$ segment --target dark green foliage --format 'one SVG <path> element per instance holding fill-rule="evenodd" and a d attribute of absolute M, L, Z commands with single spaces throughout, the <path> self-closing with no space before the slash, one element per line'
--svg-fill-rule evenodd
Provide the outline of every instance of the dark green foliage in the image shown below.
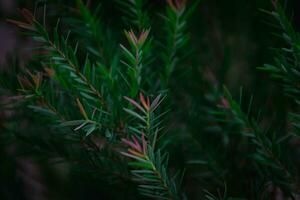
<path fill-rule="evenodd" d="M 132 0 L 98 1 L 59 1 L 37 2 L 33 13 L 26 9 L 20 9 L 21 19 L 8 19 L 8 23 L 18 27 L 22 36 L 33 41 L 30 51 L 32 55 L 25 67 L 16 61 L 10 63 L 13 67 L 0 73 L 0 150 L 1 162 L 5 163 L 0 169 L 0 198 L 19 198 L 8 192 L 2 192 L 5 183 L 9 183 L 9 191 L 22 191 L 22 185 L 18 183 L 16 176 L 26 184 L 30 179 L 25 176 L 32 167 L 42 175 L 34 180 L 50 191 L 45 193 L 49 199 L 204 199 L 210 200 L 259 199 L 299 199 L 299 156 L 300 116 L 299 112 L 300 96 L 299 82 L 300 36 L 281 4 L 276 1 L 264 3 L 260 1 L 248 3 L 255 8 L 237 8 L 221 1 L 215 1 L 222 8 L 219 14 L 222 19 L 223 7 L 230 12 L 236 11 L 243 19 L 238 26 L 242 30 L 229 30 L 232 26 L 218 24 L 217 15 L 209 10 L 214 2 L 177 0 L 155 1 Z M 271 17 L 271 25 L 275 27 L 275 39 L 270 37 L 272 28 L 258 25 L 259 19 Z M 250 12 L 261 7 L 274 10 L 261 13 L 251 21 L 247 21 Z M 275 47 L 270 51 L 267 47 L 266 37 Z M 274 78 L 274 82 L 263 76 L 264 72 Z M 30 195 L 23 191 L 20 195 L 30 200 Z M 252 27 L 251 33 L 244 27 L 243 23 Z M 251 91 L 254 95 L 249 97 L 244 91 Z M 229 15 L 224 21 L 232 21 L 233 17 Z M 14 172 L 25 170 L 20 176 Z M 266 62 L 272 63 L 256 69 Z M 243 84 L 245 89 L 240 89 Z"/>
<path fill-rule="evenodd" d="M 251 146 L 253 146 L 254 152 L 247 152 L 251 155 L 246 155 L 254 161 L 254 166 L 258 165 L 260 171 L 265 171 L 264 175 L 266 179 L 269 179 L 276 184 L 285 192 L 289 195 L 293 196 L 293 192 L 297 192 L 296 184 L 297 186 L 297 181 L 294 175 L 291 174 L 292 170 L 286 167 L 282 160 L 292 163 L 285 158 L 281 156 L 289 153 L 283 151 L 284 145 L 287 145 L 286 140 L 290 138 L 288 135 L 283 138 L 277 138 L 275 133 L 268 133 L 268 130 L 264 131 L 259 125 L 256 118 L 250 116 L 252 107 L 252 102 L 253 98 L 251 96 L 246 112 L 243 112 L 240 105 L 234 100 L 226 88 L 224 90 L 223 104 L 222 107 L 224 111 L 220 112 L 216 112 L 212 113 L 216 116 L 217 121 L 225 125 L 230 127 L 233 132 L 228 134 L 241 134 L 242 138 L 249 139 L 250 145 L 247 141 L 243 141 L 250 146 L 247 148 L 252 149 Z M 242 99 L 242 93 L 240 97 Z"/>
<path fill-rule="evenodd" d="M 292 25 L 289 19 L 285 14 L 283 9 L 280 4 L 274 6 L 276 11 L 270 12 L 266 12 L 276 19 L 279 29 L 282 33 L 277 34 L 286 44 L 284 47 L 273 50 L 275 51 L 274 63 L 273 65 L 267 64 L 263 67 L 261 69 L 269 73 L 271 77 L 279 80 L 283 86 L 284 90 L 284 94 L 288 96 L 293 102 L 292 104 L 298 107 L 299 105 L 299 101 L 300 93 L 298 81 L 299 79 L 299 64 L 300 54 L 299 50 L 300 42 L 300 37 L 299 33 L 294 30 Z M 293 133 L 299 135 L 299 115 L 295 113 L 290 113 L 290 120 L 294 127 Z M 297 108 L 291 110 L 295 111 L 300 110 Z"/>
<path fill-rule="evenodd" d="M 123 17 L 122 17 L 125 24 L 131 28 L 135 28 L 135 30 L 140 31 L 144 29 L 149 28 L 149 17 L 145 8 L 147 3 L 147 0 L 124 0 L 126 1 L 119 0 L 115 0 L 118 5 L 119 5 L 119 9 L 124 13 Z"/>

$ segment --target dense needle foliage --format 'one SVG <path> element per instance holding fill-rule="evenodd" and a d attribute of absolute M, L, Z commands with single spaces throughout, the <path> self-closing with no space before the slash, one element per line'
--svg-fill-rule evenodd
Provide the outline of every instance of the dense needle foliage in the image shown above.
<path fill-rule="evenodd" d="M 242 45 L 249 47 L 250 42 L 238 37 L 241 32 L 233 33 L 225 29 L 219 30 L 212 14 L 204 10 L 207 1 L 168 0 L 164 1 L 131 0 L 97 1 L 36 1 L 33 9 L 21 8 L 17 17 L 7 19 L 6 23 L 18 29 L 21 38 L 30 40 L 30 58 L 25 63 L 15 55 L 9 62 L 9 70 L 1 70 L 0 85 L 0 162 L 5 164 L 0 166 L 0 199 L 205 199 L 209 200 L 226 199 L 300 199 L 299 167 L 300 121 L 300 35 L 294 27 L 293 21 L 288 14 L 290 2 L 270 1 L 263 3 L 253 3 L 258 16 L 255 27 L 263 27 L 269 33 L 257 34 L 252 39 L 269 40 L 259 48 L 239 49 Z M 238 48 L 235 56 L 231 54 L 233 47 Z M 251 57 L 251 51 L 257 51 L 256 58 Z M 245 62 L 251 69 L 240 68 Z M 223 31 L 232 37 L 225 40 Z M 202 30 L 199 23 L 207 23 Z"/>

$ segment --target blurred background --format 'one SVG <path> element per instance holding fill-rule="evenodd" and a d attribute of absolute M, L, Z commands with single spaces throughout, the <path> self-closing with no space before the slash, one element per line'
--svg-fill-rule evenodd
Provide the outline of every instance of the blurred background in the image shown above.
<path fill-rule="evenodd" d="M 238 93 L 240 85 L 245 87 L 248 92 L 256 95 L 256 104 L 265 105 L 267 116 L 276 121 L 276 116 L 284 113 L 284 98 L 276 98 L 276 92 L 281 89 L 276 86 L 262 73 L 255 69 L 272 60 L 270 47 L 280 43 L 277 38 L 272 36 L 272 28 L 264 23 L 266 16 L 259 9 L 271 10 L 270 0 L 202 0 L 199 6 L 190 21 L 189 26 L 194 52 L 199 58 L 199 73 L 205 73 L 206 78 L 227 85 L 233 93 Z M 17 110 L 6 108 L 0 110 L 0 199 L 26 199 L 30 200 L 57 199 L 115 199 L 107 194 L 114 194 L 104 191 L 110 187 L 98 182 L 97 179 L 90 179 L 83 173 L 76 173 L 77 168 L 70 170 L 67 164 L 52 165 L 42 159 L 36 159 L 30 156 L 30 148 L 25 152 L 26 144 L 21 153 L 18 150 L 19 146 L 23 146 L 6 132 L 17 132 L 21 134 L 31 134 L 31 123 L 35 122 L 30 116 L 24 120 L 17 120 L 19 116 L 30 115 Z M 16 91 L 19 86 L 14 77 L 20 69 L 27 67 L 26 62 L 31 58 L 30 48 L 32 44 L 31 40 L 21 35 L 17 28 L 7 23 L 5 19 L 12 19 L 19 18 L 18 8 L 26 8 L 32 11 L 36 5 L 45 1 L 23 0 L 0 0 L 0 71 L 1 77 L 11 77 L 11 82 L 6 78 L 4 85 Z M 300 0 L 287 0 L 287 7 L 296 29 L 300 31 Z M 112 1 L 102 0 L 103 4 L 107 7 L 105 16 L 118 23 L 120 15 L 117 10 L 112 8 Z M 0 88 L 0 99 L 1 103 L 15 100 L 10 97 L 10 91 Z M 156 0 L 151 2 L 154 11 L 163 11 L 166 3 L 162 0 Z M 66 5 L 73 5 L 74 1 L 46 1 L 50 4 L 55 3 Z M 184 83 L 178 83 L 177 88 L 184 87 Z M 278 109 L 275 114 L 272 109 L 275 105 Z M 51 13 L 51 6 L 49 6 L 49 13 Z M 99 186 L 105 189 L 99 190 Z M 40 131 L 35 129 L 32 132 Z"/>

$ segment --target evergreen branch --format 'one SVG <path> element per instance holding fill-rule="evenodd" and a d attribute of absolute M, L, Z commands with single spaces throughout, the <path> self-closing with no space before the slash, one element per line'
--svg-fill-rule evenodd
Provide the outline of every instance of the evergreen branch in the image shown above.
<path fill-rule="evenodd" d="M 50 38 L 49 35 L 44 27 L 26 10 L 21 10 L 23 16 L 27 19 L 28 23 L 25 23 L 11 20 L 9 21 L 13 23 L 24 29 L 28 30 L 32 34 L 34 39 L 42 45 L 39 48 L 39 52 L 38 56 L 44 60 L 45 60 L 48 65 L 52 66 L 56 73 L 54 74 L 59 81 L 64 87 L 69 82 L 68 78 L 64 77 L 65 75 L 75 82 L 69 84 L 69 86 L 74 87 L 73 83 L 77 84 L 76 88 L 80 90 L 81 97 L 86 99 L 91 100 L 98 102 L 107 109 L 107 105 L 99 91 L 98 91 L 84 74 L 83 75 L 78 66 L 78 62 L 76 58 L 76 49 L 75 51 L 67 45 L 67 41 L 62 37 L 58 37 L 57 26 L 54 31 L 53 38 L 53 42 Z M 90 94 L 94 95 L 98 98 L 96 99 L 90 96 Z M 86 65 L 90 64 L 87 60 Z"/>
<path fill-rule="evenodd" d="M 275 64 L 273 65 L 269 64 L 265 64 L 261 69 L 269 73 L 272 77 L 282 81 L 286 94 L 299 101 L 300 95 L 299 83 L 298 81 L 300 76 L 299 69 L 300 65 L 299 61 L 300 57 L 300 38 L 299 34 L 294 29 L 290 21 L 287 17 L 283 9 L 279 3 L 274 4 L 275 11 L 270 12 L 264 11 L 266 12 L 276 19 L 277 23 L 280 25 L 282 33 L 281 36 L 288 46 L 287 48 L 282 48 L 278 49 L 274 57 Z"/>
<path fill-rule="evenodd" d="M 97 89 L 95 89 L 95 88 L 85 76 L 81 73 L 79 69 L 63 51 L 56 45 L 49 40 L 48 41 L 49 46 L 53 48 L 53 50 L 57 52 L 60 57 L 65 60 L 68 65 L 74 70 L 77 75 L 88 87 L 94 95 L 96 95 L 100 101 L 103 106 L 106 106 L 106 104 L 103 98 L 103 97 Z M 62 41 L 64 42 L 63 38 Z"/>
<path fill-rule="evenodd" d="M 276 149 L 280 149 L 280 145 L 278 141 L 274 141 L 269 139 L 264 132 L 259 126 L 257 122 L 254 118 L 250 117 L 252 102 L 250 102 L 247 113 L 243 112 L 238 102 L 234 100 L 228 90 L 224 87 L 224 98 L 222 101 L 223 107 L 221 113 L 217 114 L 217 118 L 224 122 L 233 123 L 240 126 L 240 133 L 251 140 L 253 145 L 255 146 L 256 150 L 253 154 L 254 159 L 258 163 L 262 165 L 262 169 L 269 169 L 271 172 L 271 178 L 287 195 L 293 196 L 293 192 L 297 192 L 294 187 L 296 186 L 297 182 L 294 178 L 289 169 L 286 167 L 281 158 L 276 151 Z"/>
<path fill-rule="evenodd" d="M 42 86 L 44 81 L 43 76 L 41 72 L 39 72 L 35 74 L 27 70 L 27 73 L 31 79 L 30 80 L 26 77 L 18 76 L 18 80 L 20 85 L 22 89 L 19 91 L 21 91 L 24 98 L 28 100 L 28 99 L 35 98 L 36 102 L 39 106 L 29 106 L 31 109 L 41 114 L 48 116 L 54 116 L 55 120 L 58 120 L 62 122 L 65 121 L 65 117 L 50 103 L 44 94 L 45 93 Z"/>
<path fill-rule="evenodd" d="M 99 7 L 100 9 L 100 3 L 99 6 L 97 8 L 95 13 L 93 15 L 91 12 L 82 1 L 83 0 L 77 0 L 77 4 L 79 8 L 80 13 L 82 17 L 83 24 L 84 24 L 86 29 L 85 33 L 89 33 L 90 36 L 91 34 L 92 39 L 96 41 L 101 44 L 103 41 L 103 28 L 101 22 L 100 24 L 101 19 L 97 18 Z M 89 36 L 88 38 L 90 38 Z"/>
<path fill-rule="evenodd" d="M 297 107 L 298 108 L 289 113 L 289 119 L 293 127 L 293 134 L 300 136 L 300 132 L 298 126 L 300 119 L 297 114 L 292 112 L 298 112 L 299 108 L 300 96 L 300 81 L 300 37 L 299 33 L 294 30 L 293 26 L 290 21 L 286 15 L 284 10 L 279 3 L 274 1 L 273 3 L 274 7 L 274 11 L 270 12 L 266 11 L 265 12 L 271 15 L 276 21 L 280 28 L 281 33 L 280 34 L 281 38 L 283 39 L 287 46 L 288 47 L 277 48 L 274 57 L 274 64 L 266 64 L 262 67 L 259 68 L 266 72 L 273 78 L 279 80 L 281 85 L 283 86 L 285 95 L 289 97 L 293 100 Z"/>
<path fill-rule="evenodd" d="M 121 152 L 121 154 L 133 160 L 128 163 L 133 168 L 131 171 L 133 175 L 134 180 L 139 183 L 139 190 L 140 194 L 151 198 L 160 199 L 180 199 L 178 193 L 175 182 L 175 177 L 170 179 L 167 174 L 166 168 L 168 159 L 166 154 L 161 154 L 160 150 L 154 151 L 154 149 L 149 145 L 144 136 L 144 134 L 142 134 L 140 142 L 136 137 L 132 136 L 132 140 L 123 139 L 124 143 L 130 147 L 126 152 Z"/>
<path fill-rule="evenodd" d="M 164 84 L 168 84 L 170 77 L 176 66 L 179 60 L 178 54 L 181 49 L 187 44 L 188 40 L 188 36 L 186 33 L 186 21 L 187 17 L 195 7 L 198 3 L 198 0 L 193 7 L 188 10 L 186 8 L 186 0 L 172 1 L 174 0 L 168 0 L 167 2 L 168 4 L 166 12 L 166 16 L 162 16 L 165 22 L 166 31 L 164 43 L 160 45 L 162 45 L 164 49 L 162 55 L 162 59 L 164 64 L 164 68 L 163 79 Z"/>
<path fill-rule="evenodd" d="M 130 95 L 131 97 L 135 97 L 140 89 L 141 89 L 142 83 L 142 79 L 143 81 L 142 75 L 144 56 L 147 53 L 148 49 L 148 45 L 147 41 L 146 41 L 149 34 L 149 30 L 143 30 L 138 37 L 132 32 L 134 31 L 125 31 L 125 34 L 129 43 L 131 48 L 130 50 L 125 47 L 122 45 L 120 45 L 124 56 L 126 61 L 121 61 L 127 68 L 128 71 L 128 75 L 130 79 Z"/>
<path fill-rule="evenodd" d="M 125 97 L 125 98 L 138 112 L 133 110 L 124 108 L 126 112 L 137 120 L 137 125 L 128 128 L 134 133 L 131 140 L 123 139 L 123 142 L 131 148 L 126 152 L 122 152 L 123 155 L 134 160 L 134 161 L 128 163 L 132 168 L 133 179 L 139 183 L 139 191 L 142 195 L 158 199 L 180 199 L 175 182 L 175 178 L 168 178 L 166 170 L 167 162 L 167 154 L 162 154 L 160 150 L 155 150 L 157 141 L 161 116 L 155 117 L 154 113 L 163 100 L 162 96 L 158 95 L 151 103 L 149 97 L 145 98 L 140 92 L 139 103 L 132 99 Z"/>
<path fill-rule="evenodd" d="M 134 100 L 127 97 L 124 98 L 130 103 L 130 104 L 136 108 L 137 108 L 138 112 L 133 111 L 135 110 L 124 108 L 124 109 L 129 115 L 134 117 L 137 121 L 137 124 L 134 125 L 129 127 L 130 131 L 131 130 L 140 137 L 142 133 L 146 135 L 147 139 L 151 142 L 153 149 L 155 145 L 158 135 L 157 135 L 160 130 L 161 120 L 165 113 L 158 115 L 155 113 L 158 107 L 162 102 L 165 98 L 160 95 L 158 95 L 151 103 L 149 97 L 145 98 L 143 94 L 141 92 L 140 94 L 140 103 L 139 103 Z M 136 128 L 134 127 L 138 127 L 138 129 Z"/>
<path fill-rule="evenodd" d="M 147 0 L 116 0 L 116 1 L 119 6 L 120 10 L 124 13 L 124 17 L 123 18 L 125 23 L 128 23 L 129 28 L 130 27 L 134 26 L 138 31 L 142 31 L 144 28 L 148 28 L 149 26 L 149 19 L 148 15 L 144 9 L 143 8 L 147 2 Z"/>
<path fill-rule="evenodd" d="M 49 36 L 44 27 L 42 27 L 33 17 L 28 26 L 32 26 L 32 29 L 35 39 L 42 43 L 39 50 L 44 51 L 49 53 L 49 55 L 38 55 L 44 60 L 49 60 L 46 64 L 53 67 L 52 69 L 46 68 L 45 69 L 49 75 L 50 78 L 58 80 L 62 86 L 67 86 L 67 88 L 71 87 L 73 89 L 79 90 L 79 94 L 83 100 L 87 101 L 87 102 L 91 101 L 94 103 L 99 103 L 98 105 L 108 109 L 105 101 L 99 91 L 95 88 L 91 82 L 92 79 L 89 68 L 92 67 L 87 57 L 84 67 L 85 73 L 83 74 L 80 70 L 78 66 L 78 62 L 75 56 L 75 52 L 71 48 L 67 46 L 66 41 L 61 37 L 59 40 L 57 29 L 54 32 L 54 41 L 51 41 Z M 63 121 L 60 126 L 76 126 L 75 131 L 82 129 L 86 133 L 86 137 L 96 130 L 101 130 L 107 126 L 103 125 L 104 121 L 103 120 L 100 124 L 100 120 L 106 119 L 102 115 L 108 115 L 104 111 L 93 104 L 94 109 L 90 115 L 92 117 L 88 119 L 86 115 L 85 120 L 81 120 Z M 79 104 L 79 108 L 81 112 L 84 110 L 81 103 Z M 111 137 L 113 136 L 110 134 L 105 134 Z M 19 22 L 13 22 L 19 25 Z M 107 133 L 108 129 L 104 129 Z M 77 97 L 77 104 L 79 100 Z M 70 80 L 74 80 L 71 83 Z M 96 113 L 100 113 L 97 116 Z M 55 71 L 50 71 L 53 69 Z M 94 120 L 95 117 L 97 121 Z M 90 106 L 90 103 L 87 104 Z"/>
<path fill-rule="evenodd" d="M 113 178 L 118 178 L 118 179 L 126 182 L 131 181 L 130 177 L 120 171 L 125 169 L 120 169 L 121 163 L 118 155 L 118 159 L 112 160 L 110 157 L 112 153 L 119 150 L 112 149 L 109 145 L 110 156 L 104 155 L 104 149 L 106 149 L 108 145 L 103 146 L 99 147 L 99 141 L 95 141 L 95 137 L 91 137 L 82 141 L 76 140 L 76 142 L 81 142 L 74 145 L 83 146 L 86 152 L 85 157 L 81 157 L 71 156 L 71 157 L 63 152 L 52 151 L 47 147 L 38 143 L 32 143 L 32 147 L 36 149 L 41 153 L 56 157 L 59 156 L 63 160 L 70 163 L 82 166 L 89 164 L 88 168 L 90 169 L 94 168 L 97 173 L 101 174 L 103 178 L 110 180 Z M 84 113 L 86 120 L 81 120 L 69 121 L 55 108 L 44 94 L 43 87 L 42 87 L 44 80 L 41 72 L 35 74 L 27 70 L 30 78 L 18 76 L 19 82 L 22 88 L 22 92 L 25 96 L 26 99 L 35 97 L 35 102 L 38 106 L 29 106 L 29 108 L 36 112 L 40 114 L 48 117 L 53 120 L 57 123 L 60 124 L 59 128 L 62 128 L 64 126 L 68 126 L 81 125 L 80 129 L 85 129 L 83 130 L 87 132 L 86 136 L 93 132 L 89 130 L 92 128 L 88 125 L 85 127 L 80 124 L 87 122 L 91 124 L 95 124 L 99 127 L 104 127 L 107 129 L 113 129 L 100 124 L 96 124 L 98 122 L 93 121 L 88 117 L 88 113 L 83 107 L 80 101 L 77 99 L 78 106 L 80 107 L 80 112 Z M 31 144 L 32 142 L 28 139 L 22 136 L 17 136 L 27 144 Z M 68 138 L 71 134 L 62 134 L 65 136 L 62 138 L 66 142 L 70 142 Z M 69 129 L 73 134 L 79 129 L 78 127 L 74 129 Z M 57 124 L 53 127 L 57 128 Z M 111 168 L 113 164 L 115 167 Z M 78 137 L 78 134 L 74 135 Z M 102 140 L 98 138 L 97 140 Z"/>
<path fill-rule="evenodd" d="M 73 120 L 69 121 L 56 109 L 48 99 L 45 94 L 47 93 L 46 89 L 50 89 L 48 88 L 44 89 L 42 86 L 43 82 L 43 77 L 41 73 L 34 74 L 28 71 L 27 73 L 31 76 L 32 81 L 24 77 L 19 76 L 18 78 L 22 89 L 21 91 L 26 99 L 30 98 L 34 98 L 37 105 L 33 106 L 34 105 L 28 106 L 33 110 L 45 116 L 52 118 L 55 122 L 59 124 L 59 127 L 70 126 L 77 126 L 72 131 L 82 130 L 86 133 L 85 136 L 89 136 L 93 132 L 97 130 L 101 130 L 105 129 L 106 132 L 110 130 L 115 130 L 114 128 L 104 124 L 105 122 L 105 117 L 108 114 L 94 107 L 91 113 L 84 108 L 90 105 L 82 104 L 78 98 L 76 99 L 77 105 L 81 114 L 82 114 L 85 120 Z M 53 74 L 49 70 L 48 73 Z M 51 88 L 52 91 L 55 88 Z M 47 95 L 53 95 L 51 93 Z"/>
<path fill-rule="evenodd" d="M 111 66 L 113 60 L 118 57 L 117 44 L 114 40 L 108 39 L 106 38 L 111 37 L 110 29 L 106 28 L 103 19 L 100 12 L 101 4 L 99 3 L 95 10 L 90 10 L 81 0 L 77 0 L 77 3 L 79 10 L 80 17 L 77 19 L 69 18 L 65 21 L 70 22 L 72 30 L 78 34 L 80 40 L 84 40 L 82 45 L 90 54 L 90 55 L 94 56 L 97 61 L 98 62 L 102 63 L 106 66 Z"/>

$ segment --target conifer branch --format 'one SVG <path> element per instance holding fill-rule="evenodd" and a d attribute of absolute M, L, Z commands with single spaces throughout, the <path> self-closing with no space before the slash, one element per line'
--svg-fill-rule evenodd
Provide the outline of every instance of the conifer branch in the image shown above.
<path fill-rule="evenodd" d="M 57 30 L 57 26 L 53 35 L 54 41 L 50 40 L 50 37 L 45 28 L 26 10 L 22 10 L 22 15 L 26 18 L 28 23 L 10 20 L 13 23 L 24 29 L 29 30 L 33 37 L 36 41 L 41 43 L 38 49 L 39 51 L 38 56 L 45 60 L 45 64 L 51 65 L 56 72 L 55 75 L 62 77 L 56 77 L 61 81 L 62 84 L 69 81 L 64 78 L 63 79 L 62 74 L 67 72 L 71 79 L 75 80 L 75 83 L 81 85 L 77 88 L 81 90 L 81 94 L 85 94 L 81 97 L 97 101 L 103 106 L 107 109 L 107 105 L 99 91 L 95 88 L 85 75 L 81 72 L 78 66 L 78 62 L 76 58 L 76 52 L 72 48 L 67 45 L 67 41 L 62 37 L 59 37 Z M 98 100 L 97 100 L 90 96 L 90 94 L 95 95 Z M 71 85 L 73 83 L 68 83 Z"/>
<path fill-rule="evenodd" d="M 217 113 L 217 119 L 223 122 L 225 122 L 238 125 L 240 128 L 240 132 L 244 137 L 249 138 L 253 145 L 255 146 L 256 150 L 253 154 L 253 157 L 257 163 L 259 163 L 263 169 L 266 169 L 271 171 L 269 179 L 273 180 L 286 194 L 292 197 L 297 190 L 297 181 L 283 162 L 281 158 L 276 151 L 276 149 L 280 149 L 280 142 L 277 140 L 270 140 L 267 136 L 265 132 L 260 128 L 257 122 L 254 118 L 250 116 L 252 102 L 250 102 L 246 113 L 241 109 L 241 105 L 233 99 L 231 95 L 228 90 L 224 87 L 224 98 L 222 101 L 223 105 L 221 109 L 221 113 Z"/>
<path fill-rule="evenodd" d="M 266 72 L 273 78 L 279 81 L 283 87 L 285 95 L 289 97 L 297 107 L 297 109 L 293 109 L 293 111 L 289 113 L 289 120 L 293 127 L 292 134 L 300 136 L 299 127 L 300 118 L 298 113 L 300 105 L 300 81 L 300 48 L 299 50 L 300 42 L 300 37 L 299 33 L 295 31 L 292 24 L 288 18 L 283 8 L 279 2 L 275 1 L 273 2 L 274 10 L 273 12 L 264 11 L 273 17 L 276 21 L 276 25 L 282 33 L 276 33 L 276 35 L 282 39 L 286 43 L 287 47 L 277 48 L 274 55 L 274 64 L 266 64 L 262 67 L 258 68 Z"/>
<path fill-rule="evenodd" d="M 140 137 L 142 133 L 143 133 L 152 144 L 153 149 L 155 146 L 156 140 L 160 137 L 156 134 L 161 131 L 161 127 L 160 129 L 162 118 L 166 112 L 161 114 L 156 115 L 156 111 L 161 103 L 163 102 L 164 98 L 162 95 L 158 95 L 151 103 L 149 97 L 146 98 L 141 92 L 139 97 L 140 103 L 139 103 L 134 100 L 127 97 L 124 98 L 133 106 L 133 107 L 137 109 L 137 112 L 133 110 L 128 108 L 124 108 L 124 111 L 137 120 L 137 124 L 134 124 L 128 128 Z M 138 129 L 136 128 L 134 127 L 138 127 Z"/>
<path fill-rule="evenodd" d="M 163 154 L 159 148 L 156 145 L 158 138 L 159 128 L 161 116 L 155 117 L 154 113 L 163 100 L 160 94 L 151 103 L 149 97 L 145 98 L 144 95 L 140 94 L 140 103 L 139 103 L 132 99 L 125 97 L 128 102 L 138 110 L 138 113 L 131 109 L 123 108 L 127 113 L 137 119 L 137 125 L 128 128 L 132 131 L 133 135 L 131 140 L 123 139 L 123 142 L 131 148 L 126 152 L 122 152 L 123 155 L 134 160 L 128 164 L 133 168 L 132 172 L 135 181 L 139 182 L 139 192 L 143 195 L 159 199 L 180 199 L 174 177 L 170 179 L 167 174 L 166 168 L 167 164 L 167 154 Z M 139 127 L 137 129 L 133 127 Z"/>
<path fill-rule="evenodd" d="M 186 32 L 187 21 L 186 20 L 189 15 L 193 10 L 198 2 L 196 2 L 191 8 L 187 9 L 186 6 L 186 0 L 167 0 L 168 5 L 166 11 L 166 15 L 162 16 L 165 22 L 165 41 L 160 45 L 164 47 L 163 48 L 162 58 L 164 66 L 163 78 L 163 82 L 165 85 L 168 84 L 170 77 L 176 66 L 179 60 L 178 54 L 184 47 L 188 43 L 189 38 Z"/>
<path fill-rule="evenodd" d="M 140 140 L 134 136 L 133 136 L 132 140 L 123 139 L 124 143 L 130 147 L 126 152 L 121 152 L 121 154 L 133 160 L 129 162 L 129 166 L 133 168 L 131 171 L 133 175 L 134 179 L 139 185 L 139 191 L 142 195 L 147 196 L 151 198 L 158 199 L 169 199 L 171 200 L 180 199 L 178 193 L 176 186 L 174 181 L 175 177 L 171 178 L 172 179 L 168 178 L 167 172 L 166 168 L 168 159 L 166 154 L 161 154 L 160 150 L 154 151 L 145 138 L 143 133 Z"/>
<path fill-rule="evenodd" d="M 130 27 L 134 26 L 136 31 L 141 31 L 146 28 L 149 28 L 149 18 L 147 13 L 148 12 L 144 10 L 144 6 L 147 4 L 147 0 L 116 0 L 117 4 L 118 4 L 120 9 L 124 14 L 123 19 L 126 24 L 127 22 L 128 27 Z"/>
<path fill-rule="evenodd" d="M 147 54 L 148 50 L 148 45 L 147 38 L 149 34 L 149 30 L 144 30 L 138 35 L 140 36 L 136 36 L 133 31 L 125 31 L 125 34 L 130 45 L 130 50 L 125 47 L 122 45 L 120 45 L 124 55 L 125 59 L 125 61 L 121 61 L 127 68 L 127 72 L 130 79 L 130 96 L 135 98 L 142 86 L 142 79 L 143 81 L 142 73 L 144 61 L 145 54 Z"/>

